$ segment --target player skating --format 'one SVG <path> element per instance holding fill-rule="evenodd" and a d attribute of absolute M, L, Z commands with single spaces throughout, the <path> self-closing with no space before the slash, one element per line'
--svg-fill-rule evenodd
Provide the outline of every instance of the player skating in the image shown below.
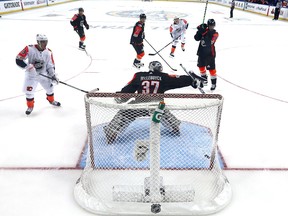
<path fill-rule="evenodd" d="M 76 31 L 80 38 L 79 45 L 79 49 L 84 50 L 85 50 L 86 45 L 84 45 L 84 42 L 86 38 L 84 30 L 84 25 L 87 30 L 89 29 L 89 26 L 86 20 L 86 16 L 84 14 L 84 10 L 83 8 L 79 8 L 78 10 L 78 14 L 75 14 L 70 21 L 70 22 L 74 29 Z"/>
<path fill-rule="evenodd" d="M 142 62 L 141 64 L 141 60 L 145 54 L 144 51 L 143 39 L 145 38 L 144 27 L 145 27 L 146 15 L 141 13 L 139 17 L 140 19 L 135 25 L 131 36 L 130 43 L 133 47 L 135 50 L 137 54 L 136 58 L 134 59 L 133 66 L 139 69 L 140 68 L 145 65 Z"/>
<path fill-rule="evenodd" d="M 217 79 L 215 62 L 216 52 L 215 47 L 215 43 L 218 37 L 218 32 L 214 29 L 216 24 L 214 19 L 209 19 L 207 23 L 208 24 L 202 24 L 197 27 L 197 31 L 194 37 L 195 41 L 200 41 L 199 46 L 197 52 L 198 58 L 197 65 L 199 68 L 202 77 L 206 79 L 207 80 L 206 68 L 208 70 L 209 70 L 211 82 L 211 91 L 215 90 L 216 88 Z"/>
<path fill-rule="evenodd" d="M 163 93 L 169 90 L 173 89 L 180 88 L 192 85 L 193 88 L 197 88 L 199 84 L 194 78 L 194 80 L 189 76 L 184 75 L 180 76 L 176 75 L 172 75 L 162 72 L 163 68 L 161 63 L 157 61 L 152 61 L 149 65 L 149 72 L 139 72 L 135 73 L 132 79 L 119 93 L 133 93 L 137 92 L 140 97 L 129 103 L 134 103 L 149 102 L 141 100 L 141 94 L 152 94 Z M 120 110 L 114 117 L 108 125 L 104 127 L 104 131 L 107 139 L 107 143 L 112 144 L 119 134 L 126 128 L 138 117 L 149 116 L 150 114 L 148 110 L 135 109 L 135 110 L 130 109 L 128 110 Z M 179 128 L 180 122 L 169 110 L 165 110 L 165 112 L 162 118 L 161 123 L 166 127 L 174 134 L 179 135 Z M 124 98 L 115 98 L 116 102 L 119 103 L 127 102 L 130 99 Z M 163 100 L 163 98 L 154 98 L 158 101 Z"/>
<path fill-rule="evenodd" d="M 51 50 L 47 48 L 48 39 L 46 35 L 42 34 L 37 34 L 36 36 L 37 44 L 33 45 L 28 45 L 17 55 L 16 60 L 16 64 L 22 68 L 26 70 L 25 73 L 24 89 L 23 90 L 26 95 L 27 107 L 28 107 L 25 113 L 28 115 L 33 111 L 34 105 L 34 93 L 39 82 L 44 89 L 45 89 L 47 97 L 46 98 L 49 102 L 51 104 L 55 106 L 60 106 L 61 104 L 54 100 L 54 88 L 53 84 L 58 84 L 59 80 L 55 73 L 55 67 L 52 52 Z M 51 77 L 51 79 L 41 76 L 40 74 Z M 27 59 L 27 62 L 23 61 Z"/>
<path fill-rule="evenodd" d="M 175 17 L 174 20 L 173 24 L 171 24 L 170 29 L 170 34 L 173 40 L 170 56 L 170 57 L 174 57 L 174 53 L 177 45 L 181 40 L 181 47 L 182 51 L 185 51 L 185 42 L 186 38 L 185 37 L 186 31 L 188 27 L 189 24 L 188 23 L 185 19 L 180 19 L 179 17 Z"/>

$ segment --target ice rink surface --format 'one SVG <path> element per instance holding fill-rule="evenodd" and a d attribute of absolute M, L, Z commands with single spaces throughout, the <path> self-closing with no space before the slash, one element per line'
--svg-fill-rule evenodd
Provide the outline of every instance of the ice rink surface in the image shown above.
<path fill-rule="evenodd" d="M 165 73 L 184 74 L 179 63 L 198 72 L 196 64 L 197 58 L 196 53 L 198 44 L 193 38 L 196 31 L 196 26 L 202 23 L 205 3 L 120 1 L 79 1 L 70 3 L 1 16 L 0 21 L 0 33 L 1 49 L 0 56 L 1 74 L 0 97 L 0 216 L 67 216 L 92 215 L 79 207 L 73 197 L 73 188 L 82 171 L 76 167 L 82 150 L 86 142 L 86 129 L 84 99 L 84 93 L 60 84 L 55 89 L 55 97 L 63 106 L 59 108 L 51 107 L 45 99 L 45 92 L 38 85 L 38 91 L 35 95 L 35 109 L 29 118 L 25 114 L 26 106 L 25 97 L 22 92 L 24 73 L 15 63 L 15 56 L 27 45 L 36 43 L 35 39 L 36 33 L 45 33 L 49 39 L 48 47 L 53 50 L 58 75 L 60 80 L 85 90 L 89 90 L 99 87 L 101 92 L 114 92 L 120 90 L 132 77 L 137 70 L 131 66 L 135 56 L 135 52 L 129 42 L 133 26 L 138 20 L 137 16 L 143 12 L 147 14 L 146 29 L 146 39 L 158 50 L 171 41 L 168 29 L 175 14 L 185 18 L 190 24 L 187 32 L 186 52 L 181 52 L 179 44 L 174 59 L 169 58 L 170 46 L 160 53 L 172 67 L 178 69 L 175 73 L 157 56 L 148 56 L 155 51 L 146 43 L 143 61 L 146 66 L 153 60 L 161 60 Z M 288 191 L 287 125 L 288 119 L 288 89 L 287 85 L 288 75 L 286 67 L 288 44 L 286 39 L 288 34 L 288 23 L 283 21 L 272 21 L 272 18 L 235 10 L 233 20 L 229 19 L 229 8 L 209 3 L 205 20 L 213 17 L 216 21 L 216 30 L 220 33 L 216 44 L 217 56 L 216 60 L 218 79 L 216 92 L 225 97 L 219 139 L 219 146 L 227 165 L 225 172 L 232 186 L 233 196 L 231 204 L 215 216 L 288 215 L 286 198 Z M 69 22 L 80 6 L 84 8 L 88 23 L 92 26 L 86 33 L 86 42 L 88 55 L 78 49 L 78 38 Z M 184 88 L 170 92 L 185 93 L 200 93 L 196 89 Z M 209 88 L 204 89 L 209 93 Z"/>

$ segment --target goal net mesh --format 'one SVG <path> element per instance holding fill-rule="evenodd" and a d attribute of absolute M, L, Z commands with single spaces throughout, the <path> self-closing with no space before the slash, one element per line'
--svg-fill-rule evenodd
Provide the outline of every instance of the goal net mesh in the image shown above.
<path fill-rule="evenodd" d="M 223 102 L 222 96 L 215 94 L 150 94 L 89 93 L 85 97 L 86 117 L 88 133 L 88 142 L 85 151 L 85 167 L 81 176 L 77 182 L 74 191 L 75 200 L 84 208 L 97 214 L 112 215 L 156 215 L 200 215 L 209 214 L 219 211 L 229 203 L 232 194 L 230 185 L 221 168 L 221 161 L 218 154 L 217 142 Z"/>

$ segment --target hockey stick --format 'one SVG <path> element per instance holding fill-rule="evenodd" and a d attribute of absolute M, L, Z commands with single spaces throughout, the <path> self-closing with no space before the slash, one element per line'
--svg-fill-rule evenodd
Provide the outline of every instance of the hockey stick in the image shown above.
<path fill-rule="evenodd" d="M 158 54 L 162 59 L 170 68 L 171 69 L 174 71 L 177 71 L 177 69 L 172 68 L 166 61 L 159 53 L 160 52 L 157 53 L 157 51 L 144 37 L 144 39 L 154 51 Z"/>
<path fill-rule="evenodd" d="M 180 34 L 180 36 L 170 42 L 161 49 L 155 53 L 149 53 L 150 56 L 153 56 L 157 54 L 163 50 L 165 48 L 175 41 L 179 39 L 181 36 Z"/>
<path fill-rule="evenodd" d="M 153 56 L 157 54 L 163 50 L 165 48 L 175 41 L 176 40 L 174 40 L 170 42 L 161 49 L 155 53 L 149 53 L 150 56 Z"/>
<path fill-rule="evenodd" d="M 58 82 L 65 85 L 66 85 L 72 88 L 76 89 L 85 93 L 89 93 L 93 91 L 99 91 L 99 88 L 94 89 L 90 91 L 86 91 L 76 87 L 68 84 L 64 82 L 60 81 Z M 56 80 L 52 78 L 52 77 L 44 75 L 44 74 L 39 73 L 39 75 L 40 75 L 49 79 L 54 80 Z"/>
<path fill-rule="evenodd" d="M 188 71 L 190 72 L 188 72 L 185 67 L 181 64 L 180 65 L 184 71 L 185 71 L 188 76 L 189 76 L 194 80 L 198 80 L 202 82 L 207 81 L 207 80 L 197 75 L 193 72 Z M 203 94 L 205 94 L 205 91 L 199 86 L 198 85 L 198 90 Z"/>
<path fill-rule="evenodd" d="M 206 3 L 204 12 L 202 24 L 204 24 L 205 19 L 206 15 L 207 8 L 208 4 L 208 0 L 206 0 Z"/>

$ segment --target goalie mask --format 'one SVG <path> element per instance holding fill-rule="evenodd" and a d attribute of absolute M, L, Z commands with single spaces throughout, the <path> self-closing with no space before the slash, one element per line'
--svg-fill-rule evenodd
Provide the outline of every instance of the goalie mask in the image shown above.
<path fill-rule="evenodd" d="M 154 72 L 158 72 L 156 71 L 161 72 L 162 72 L 163 68 L 161 63 L 157 61 L 153 61 L 149 63 L 149 70 Z"/>
<path fill-rule="evenodd" d="M 48 39 L 46 35 L 42 34 L 37 34 L 36 37 L 37 43 L 40 49 L 44 50 L 44 48 L 45 50 L 48 43 Z"/>

